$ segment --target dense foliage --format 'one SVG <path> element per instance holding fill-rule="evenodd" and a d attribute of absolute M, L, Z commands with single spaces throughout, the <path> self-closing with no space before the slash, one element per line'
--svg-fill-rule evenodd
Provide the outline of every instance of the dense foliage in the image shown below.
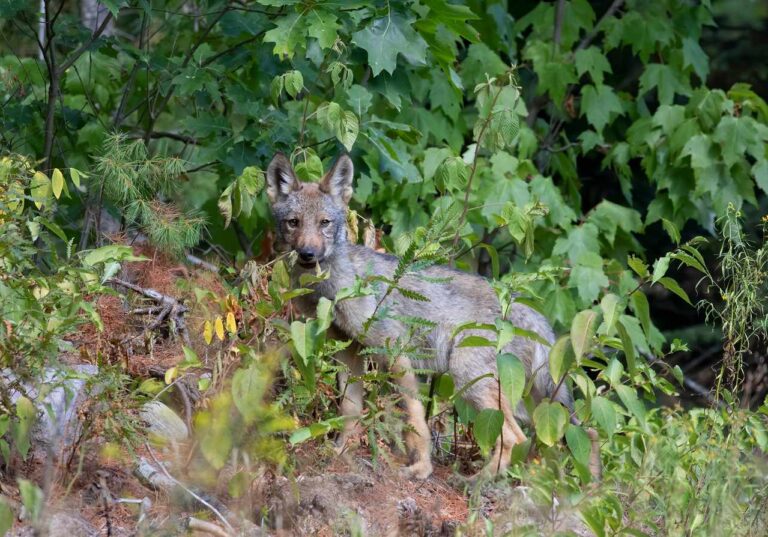
<path fill-rule="evenodd" d="M 62 335 L 82 321 L 81 310 L 99 319 L 86 294 L 104 292 L 100 285 L 131 257 L 128 250 L 86 250 L 103 243 L 102 222 L 111 218 L 126 236 L 146 235 L 155 246 L 174 254 L 213 252 L 238 271 L 245 256 L 269 255 L 271 219 L 262 193 L 265 167 L 276 150 L 288 153 L 301 180 L 317 181 L 340 151 L 349 151 L 357 167 L 350 228 L 361 242 L 376 244 L 374 227 L 384 231 L 379 242 L 402 257 L 401 274 L 441 260 L 492 277 L 502 303 L 521 292 L 554 323 L 561 336 L 549 359 L 555 381 L 575 386 L 578 417 L 599 430 L 604 446 L 607 485 L 588 495 L 588 437 L 583 427 L 569 425 L 566 408 L 546 401 L 531 409 L 536 440 L 515 453 L 519 462 L 535 444 L 544 458 L 538 472 L 518 465 L 514 473 L 549 503 L 556 494 L 575 504 L 596 534 L 659 532 L 670 535 L 712 532 L 715 520 L 724 533 L 746 534 L 764 523 L 758 511 L 742 517 L 753 498 L 766 499 L 758 462 L 744 453 L 768 448 L 764 418 L 746 411 L 649 409 L 659 393 L 674 395 L 683 372 L 665 364 L 664 357 L 687 347 L 663 334 L 652 321 L 649 293 L 689 308 L 691 290 L 673 278 L 678 264 L 703 275 L 723 296 L 708 299 L 709 318 L 724 329 L 728 373 L 717 392 L 731 409 L 730 389 L 738 392 L 740 357 L 764 331 L 765 254 L 742 237 L 740 217 L 764 206 L 768 185 L 768 104 L 745 82 L 709 87 L 710 61 L 702 42 L 720 7 L 698 2 L 632 0 L 531 2 L 421 0 L 359 1 L 172 1 L 156 3 L 112 0 L 91 29 L 66 2 L 47 1 L 42 24 L 30 3 L 0 1 L 0 101 L 0 148 L 5 156 L 0 169 L 0 257 L 3 318 L 9 328 L 0 343 L 3 358 L 28 354 L 31 339 L 41 359 L 56 355 Z M 285 259 L 269 265 L 249 265 L 205 326 L 206 352 L 244 357 L 232 383 L 198 419 L 204 481 L 241 448 L 280 465 L 288 464 L 272 433 L 287 431 L 284 410 L 302 422 L 289 438 L 295 445 L 342 426 L 327 392 L 339 367 L 330 357 L 345 343 L 326 339 L 333 304 L 321 301 L 316 319 L 284 321 L 285 303 L 304 291 L 291 288 Z M 459 419 L 452 424 L 487 450 L 499 435 L 498 410 L 473 415 L 447 380 L 433 383 L 434 407 L 455 405 Z M 373 450 L 378 436 L 393 438 L 394 397 L 383 374 L 364 379 L 372 393 L 365 423 Z M 253 356 L 284 342 L 293 359 L 281 361 L 283 391 L 274 406 L 263 403 L 268 375 Z M 500 383 L 510 399 L 532 405 L 514 357 L 499 356 Z M 721 272 L 701 252 L 705 241 L 692 236 L 719 232 L 723 241 Z M 500 321 L 493 327 L 498 341 L 473 341 L 498 347 L 520 334 Z M 188 346 L 180 370 L 193 370 L 201 364 Z M 366 292 L 364 281 L 338 300 Z M 741 292 L 738 308 L 725 295 Z M 200 384 L 212 394 L 222 384 Z M 25 417 L 5 406 L 18 424 Z M 740 471 L 725 474 L 723 460 Z"/>

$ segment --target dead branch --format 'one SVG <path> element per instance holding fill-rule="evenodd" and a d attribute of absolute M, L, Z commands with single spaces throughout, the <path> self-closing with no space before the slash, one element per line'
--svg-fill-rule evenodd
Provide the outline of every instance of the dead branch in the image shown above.
<path fill-rule="evenodd" d="M 160 461 L 155 457 L 154 453 L 149 444 L 145 441 L 145 447 L 156 465 L 167 478 L 191 496 L 201 504 L 206 507 L 221 520 L 224 525 L 229 531 L 234 532 L 234 528 L 224 516 L 221 512 L 199 495 L 185 486 L 171 475 Z"/>
<path fill-rule="evenodd" d="M 231 534 L 220 527 L 210 522 L 205 521 L 192 517 L 188 517 L 186 524 L 188 530 L 206 533 L 218 537 L 231 537 Z"/>
<path fill-rule="evenodd" d="M 153 330 L 157 329 L 166 319 L 170 319 L 175 325 L 177 330 L 186 346 L 190 347 L 191 343 L 184 316 L 188 309 L 180 300 L 150 288 L 144 288 L 129 282 L 116 278 L 109 278 L 106 282 L 126 288 L 151 299 L 159 303 L 160 312 L 148 329 Z"/>

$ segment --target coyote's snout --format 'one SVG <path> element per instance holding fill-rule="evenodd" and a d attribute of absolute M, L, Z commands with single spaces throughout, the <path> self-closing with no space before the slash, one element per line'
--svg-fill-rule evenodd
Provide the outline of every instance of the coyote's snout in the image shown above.
<path fill-rule="evenodd" d="M 461 347 L 460 342 L 470 335 L 493 336 L 484 330 L 463 330 L 456 334 L 456 328 L 469 322 L 493 324 L 503 314 L 496 295 L 485 278 L 439 266 L 432 266 L 417 274 L 405 274 L 397 287 L 412 290 L 428 298 L 426 302 L 411 299 L 396 290 L 386 294 L 385 289 L 336 303 L 334 326 L 344 337 L 353 339 L 364 345 L 382 348 L 410 334 L 402 319 L 421 318 L 434 322 L 434 327 L 419 338 L 420 355 L 430 356 L 413 364 L 419 368 L 452 375 L 457 390 L 478 409 L 493 408 L 504 412 L 504 425 L 488 468 L 494 471 L 505 469 L 509 463 L 512 447 L 526 439 L 515 418 L 529 419 L 523 406 L 513 409 L 499 389 L 495 349 L 490 347 Z M 296 251 L 300 265 L 306 268 L 318 265 L 330 272 L 330 277 L 314 286 L 314 293 L 299 298 L 301 308 L 311 314 L 320 297 L 333 299 L 340 289 L 354 286 L 357 278 L 378 275 L 391 278 L 398 264 L 397 258 L 348 242 L 346 218 L 348 203 L 352 195 L 353 165 L 349 157 L 343 154 L 320 183 L 303 183 L 298 180 L 287 158 L 278 153 L 270 163 L 267 174 L 267 192 L 277 224 L 277 237 L 280 245 Z M 537 339 L 517 337 L 503 349 L 517 356 L 525 366 L 533 397 L 538 400 L 548 397 L 572 408 L 571 394 L 565 384 L 555 387 L 549 371 L 549 347 L 554 341 L 552 329 L 544 317 L 526 305 L 514 302 L 505 317 L 515 325 L 537 335 Z M 426 478 L 432 473 L 430 435 L 425 419 L 425 411 L 418 395 L 418 383 L 408 356 L 401 355 L 388 365 L 402 391 L 410 427 L 405 439 L 413 464 L 406 469 L 415 478 Z M 346 383 L 350 376 L 361 378 L 364 361 L 349 348 L 337 357 L 348 366 L 348 371 L 340 375 L 343 415 L 355 416 L 362 412 L 363 389 L 359 382 Z M 354 423 L 351 419 L 339 439 L 342 446 Z M 384 309 L 388 315 L 370 324 L 366 322 Z"/>

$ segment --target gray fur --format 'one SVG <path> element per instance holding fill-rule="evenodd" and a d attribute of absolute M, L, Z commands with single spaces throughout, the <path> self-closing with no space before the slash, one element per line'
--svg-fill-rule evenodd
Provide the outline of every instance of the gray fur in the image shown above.
<path fill-rule="evenodd" d="M 334 324 L 343 337 L 352 338 L 367 346 L 384 347 L 408 334 L 408 327 L 391 316 L 421 317 L 436 323 L 436 327 L 422 334 L 419 343 L 426 358 L 410 361 L 406 358 L 397 361 L 394 367 L 404 369 L 410 367 L 451 374 L 457 389 L 485 374 L 492 375 L 473 384 L 463 395 L 477 408 L 502 408 L 505 414 L 504 445 L 499 444 L 491 465 L 505 468 L 511 447 L 525 438 L 514 419 L 528 420 L 522 404 L 512 413 L 503 397 L 499 402 L 495 349 L 488 347 L 458 347 L 462 339 L 474 334 L 494 338 L 488 331 L 466 330 L 453 337 L 456 326 L 472 321 L 491 324 L 502 314 L 499 302 L 488 281 L 481 277 L 441 266 L 432 266 L 417 274 L 408 274 L 401 279 L 400 286 L 413 290 L 429 298 L 428 302 L 412 300 L 393 290 L 378 309 L 387 308 L 388 318 L 374 322 L 366 333 L 364 325 L 372 316 L 385 290 L 384 286 L 375 294 L 340 301 L 336 306 Z M 314 294 L 301 297 L 300 307 L 311 315 L 319 297 L 334 298 L 340 289 L 353 286 L 357 278 L 372 275 L 392 276 L 398 264 L 397 258 L 348 242 L 346 227 L 347 203 L 352 193 L 352 161 L 343 155 L 320 184 L 298 183 L 284 156 L 278 154 L 270 165 L 268 175 L 268 191 L 277 225 L 278 242 L 285 249 L 313 248 L 322 269 L 330 271 L 330 278 L 316 285 Z M 569 390 L 563 384 L 553 398 L 554 385 L 549 370 L 549 348 L 536 341 L 517 336 L 503 351 L 516 354 L 524 364 L 529 378 L 534 377 L 532 393 L 536 400 L 549 396 L 571 408 L 573 404 Z M 551 345 L 554 341 L 553 329 L 542 315 L 524 304 L 513 303 L 506 318 L 516 326 L 535 333 Z M 417 477 L 426 477 L 432 469 L 429 459 L 429 438 L 414 442 L 417 460 L 410 472 Z M 406 393 L 409 421 L 417 431 L 425 431 L 423 410 L 415 395 Z M 342 410 L 360 410 L 360 401 L 342 401 Z M 404 391 L 413 390 L 415 376 L 411 375 L 402 383 Z M 450 279 L 446 282 L 429 282 L 420 275 L 436 279 Z M 348 356 L 343 359 L 352 364 L 356 358 Z M 315 271 L 313 266 L 296 269 Z M 356 399 L 360 389 L 354 389 Z M 422 416 L 413 416 L 421 410 Z"/>

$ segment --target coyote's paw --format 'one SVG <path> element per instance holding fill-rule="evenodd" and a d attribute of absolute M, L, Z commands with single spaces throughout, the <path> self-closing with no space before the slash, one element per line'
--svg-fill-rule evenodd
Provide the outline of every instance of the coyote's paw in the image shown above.
<path fill-rule="evenodd" d="M 421 461 L 402 468 L 401 473 L 410 479 L 423 480 L 428 478 L 433 473 L 433 467 L 430 461 Z"/>

